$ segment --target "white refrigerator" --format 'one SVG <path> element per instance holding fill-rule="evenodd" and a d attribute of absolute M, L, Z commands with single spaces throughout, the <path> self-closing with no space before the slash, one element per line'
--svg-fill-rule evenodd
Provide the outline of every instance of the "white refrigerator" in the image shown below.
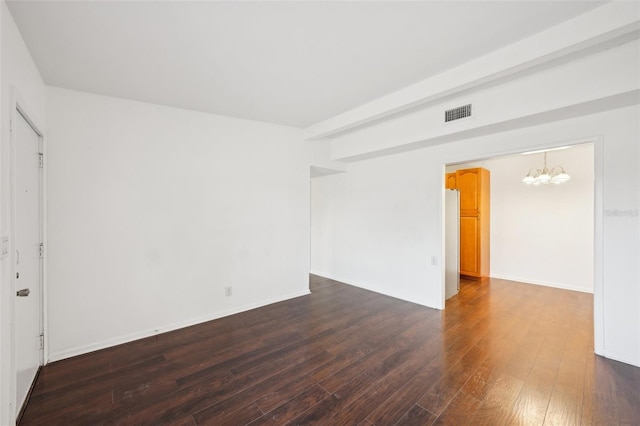
<path fill-rule="evenodd" d="M 445 300 L 450 298 L 458 293 L 459 287 L 459 236 L 460 228 L 459 197 L 459 191 L 455 190 L 445 190 L 445 216 L 444 220 L 445 234 Z"/>

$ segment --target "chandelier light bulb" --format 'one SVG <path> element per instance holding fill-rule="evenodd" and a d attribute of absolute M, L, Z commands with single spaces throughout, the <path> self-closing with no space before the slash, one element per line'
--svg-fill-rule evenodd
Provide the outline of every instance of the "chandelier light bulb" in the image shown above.
<path fill-rule="evenodd" d="M 568 181 L 572 179 L 571 178 L 563 169 L 561 172 L 552 178 L 552 183 L 557 184 L 563 183 Z"/>
<path fill-rule="evenodd" d="M 548 184 L 551 180 L 552 179 L 548 172 L 544 172 L 536 179 L 542 184 Z"/>
<path fill-rule="evenodd" d="M 524 184 L 537 186 L 541 184 L 545 185 L 551 183 L 556 184 L 560 184 L 571 180 L 571 177 L 564 170 L 562 166 L 558 166 L 548 169 L 547 165 L 546 152 L 544 154 L 544 167 L 541 169 L 530 169 L 526 176 L 521 180 Z"/>

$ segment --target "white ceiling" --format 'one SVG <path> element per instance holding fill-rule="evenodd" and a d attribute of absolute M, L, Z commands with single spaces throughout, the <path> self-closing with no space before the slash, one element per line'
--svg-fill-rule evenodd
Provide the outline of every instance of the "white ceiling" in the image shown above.
<path fill-rule="evenodd" d="M 8 5 L 46 84 L 100 94 L 255 120 L 299 127 L 305 127 L 412 84 L 541 31 L 599 6 L 602 2 L 556 1 L 386 2 L 356 1 L 352 2 L 184 1 L 7 1 Z"/>

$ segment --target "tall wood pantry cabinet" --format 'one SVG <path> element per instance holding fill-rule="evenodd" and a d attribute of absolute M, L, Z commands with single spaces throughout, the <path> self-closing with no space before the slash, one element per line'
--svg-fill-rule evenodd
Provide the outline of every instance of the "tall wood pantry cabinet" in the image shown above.
<path fill-rule="evenodd" d="M 445 185 L 447 189 L 457 189 L 460 193 L 460 274 L 470 278 L 483 279 L 489 277 L 490 273 L 490 172 L 484 168 L 459 169 L 455 172 L 446 174 Z"/>

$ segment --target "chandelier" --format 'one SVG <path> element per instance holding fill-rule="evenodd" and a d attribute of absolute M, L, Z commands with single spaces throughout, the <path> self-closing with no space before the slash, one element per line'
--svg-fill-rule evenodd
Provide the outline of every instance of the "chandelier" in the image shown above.
<path fill-rule="evenodd" d="M 528 185 L 536 185 L 553 183 L 554 184 L 560 184 L 569 181 L 571 178 L 564 170 L 561 166 L 556 166 L 550 169 L 547 166 L 547 154 L 545 151 L 544 156 L 544 167 L 541 169 L 530 169 L 527 175 L 522 180 L 522 182 Z"/>

